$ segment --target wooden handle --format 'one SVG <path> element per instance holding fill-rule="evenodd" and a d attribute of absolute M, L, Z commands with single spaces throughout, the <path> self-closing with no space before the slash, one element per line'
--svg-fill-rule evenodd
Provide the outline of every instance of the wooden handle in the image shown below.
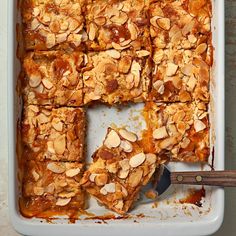
<path fill-rule="evenodd" d="M 172 172 L 171 175 L 171 183 L 176 184 L 181 184 L 200 185 L 218 186 L 223 187 L 236 187 L 236 171 L 197 171 L 195 172 Z"/>

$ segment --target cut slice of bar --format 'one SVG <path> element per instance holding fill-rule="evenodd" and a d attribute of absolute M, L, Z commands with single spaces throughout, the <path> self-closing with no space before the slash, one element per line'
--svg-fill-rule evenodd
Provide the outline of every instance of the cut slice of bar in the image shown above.
<path fill-rule="evenodd" d="M 149 9 L 150 17 L 150 33 L 153 40 L 153 46 L 158 49 L 162 48 L 168 48 L 172 45 L 178 48 L 192 49 L 197 47 L 199 44 L 208 42 L 209 38 L 211 38 L 211 23 L 212 11 L 211 0 L 181 0 L 183 1 L 175 0 L 158 0 L 151 4 Z"/>
<path fill-rule="evenodd" d="M 199 54 L 196 49 L 195 51 L 187 50 L 183 49 L 179 50 L 168 48 L 170 49 L 161 49 L 155 50 L 153 58 L 155 64 L 153 73 L 152 86 L 150 94 L 150 100 L 158 102 L 185 102 L 189 101 L 198 100 L 208 102 L 210 97 L 209 92 L 210 70 L 211 67 L 206 62 Z M 206 45 L 205 51 L 207 47 Z"/>
<path fill-rule="evenodd" d="M 83 97 L 82 89 L 83 85 L 82 81 L 82 77 L 79 72 L 84 65 L 84 55 L 78 52 L 68 53 L 61 51 L 52 51 L 50 52 L 36 52 L 28 53 L 24 59 L 23 66 L 25 74 L 22 85 L 23 89 L 24 100 L 26 104 L 51 105 L 55 105 L 78 106 L 82 105 Z"/>
<path fill-rule="evenodd" d="M 110 0 L 106 1 L 102 0 L 95 0 L 87 5 L 86 16 L 86 27 L 88 36 L 88 40 L 86 42 L 89 50 L 93 50 L 98 51 L 104 50 L 112 48 L 119 50 L 130 48 L 137 50 L 150 50 L 150 44 L 151 46 L 149 35 L 148 21 L 147 10 L 148 6 L 146 0 Z"/>
<path fill-rule="evenodd" d="M 212 65 L 213 52 L 211 30 L 211 1 L 199 0 L 190 1 L 186 0 L 181 1 L 175 0 L 160 0 L 151 4 L 150 9 L 150 33 L 152 38 L 153 48 L 153 59 L 154 65 L 152 86 L 150 100 L 158 102 L 164 101 L 167 102 L 183 102 L 197 100 L 209 102 L 209 87 L 210 69 Z"/>
<path fill-rule="evenodd" d="M 137 199 L 141 187 L 147 184 L 151 178 L 158 164 L 158 159 L 155 154 L 148 153 L 144 153 L 143 149 L 140 145 L 136 135 L 124 129 L 115 129 L 109 128 L 103 145 L 93 154 L 93 162 L 85 173 L 81 181 L 82 186 L 101 203 L 105 205 L 108 208 L 115 211 L 120 214 L 126 213 Z"/>
<path fill-rule="evenodd" d="M 50 162 L 27 161 L 29 162 L 25 162 L 23 177 L 23 190 L 21 204 L 21 210 L 24 215 L 29 217 L 38 216 L 50 216 L 50 212 L 56 215 L 77 213 L 85 208 L 85 193 L 79 185 L 83 171 L 83 164 L 78 163 L 58 162 L 48 161 Z"/>
<path fill-rule="evenodd" d="M 174 103 L 170 104 L 162 103 L 155 103 L 151 102 L 146 104 L 144 111 L 144 115 L 147 123 L 147 130 L 143 134 L 143 144 L 145 148 L 145 151 L 156 153 L 161 159 L 168 159 L 172 161 L 195 162 L 206 162 L 208 159 L 210 151 L 209 140 L 209 122 L 208 117 L 207 104 L 197 101 L 190 103 Z"/>
<path fill-rule="evenodd" d="M 78 0 L 68 1 L 70 0 L 44 0 L 40 1 L 36 0 L 24 0 L 21 7 L 24 41 L 26 50 L 44 50 L 67 47 L 80 47 L 82 41 L 86 40 L 86 34 L 83 29 L 84 23 L 84 19 L 82 15 L 82 11 L 84 6 L 84 1 Z"/>
<path fill-rule="evenodd" d="M 138 102 L 146 100 L 150 84 L 150 74 L 151 72 L 149 52 L 145 50 L 135 51 L 125 50 L 121 52 L 115 49 L 111 49 L 103 52 L 98 52 L 88 53 L 88 62 L 83 74 L 84 92 L 84 104 L 94 101 L 98 101 L 111 104 L 126 102 Z"/>
<path fill-rule="evenodd" d="M 85 111 L 81 108 L 61 108 L 41 107 L 33 105 L 24 107 L 24 115 L 22 125 L 22 134 L 24 154 L 23 155 L 23 159 L 41 161 L 46 160 L 69 161 L 76 161 L 83 162 L 84 156 L 85 122 Z"/>

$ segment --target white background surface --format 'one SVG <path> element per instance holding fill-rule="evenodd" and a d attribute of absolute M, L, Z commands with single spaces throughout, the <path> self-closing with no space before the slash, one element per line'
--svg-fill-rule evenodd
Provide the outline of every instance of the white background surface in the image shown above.
<path fill-rule="evenodd" d="M 12 228 L 8 220 L 7 201 L 7 122 L 7 0 L 0 0 L 0 236 L 13 236 L 18 235 Z M 226 3 L 226 167 L 229 169 L 236 169 L 236 94 L 236 77 L 235 79 L 236 71 L 236 0 L 227 0 Z M 222 235 L 232 236 L 236 235 L 236 189 L 226 189 L 226 202 L 225 219 L 222 227 L 214 236 L 224 236 Z"/>

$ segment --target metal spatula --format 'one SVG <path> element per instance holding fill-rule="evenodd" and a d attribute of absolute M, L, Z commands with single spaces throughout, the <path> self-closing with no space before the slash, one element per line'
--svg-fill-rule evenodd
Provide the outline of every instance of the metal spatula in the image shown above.
<path fill-rule="evenodd" d="M 236 187 L 236 171 L 202 171 L 180 172 L 172 172 L 164 165 L 162 165 L 157 172 L 157 175 L 153 178 L 156 178 L 154 182 L 150 183 L 143 189 L 143 193 L 149 190 L 157 191 L 157 196 L 163 195 L 162 194 L 167 191 L 172 184 L 198 185 L 218 186 L 221 187 Z M 145 194 L 143 194 L 141 202 L 146 204 L 154 200 L 147 198 Z"/>

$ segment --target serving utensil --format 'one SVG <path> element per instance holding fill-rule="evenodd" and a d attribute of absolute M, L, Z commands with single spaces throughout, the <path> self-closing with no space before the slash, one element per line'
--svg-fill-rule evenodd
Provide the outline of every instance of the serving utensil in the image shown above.
<path fill-rule="evenodd" d="M 171 185 L 175 184 L 182 185 L 205 185 L 209 186 L 228 187 L 236 187 L 236 170 L 226 171 L 199 171 L 177 172 L 171 172 L 165 165 L 161 165 L 161 166 L 158 170 L 153 182 L 148 184 L 143 190 L 142 199 L 142 203 L 149 203 L 152 201 L 157 200 L 152 198 L 148 198 L 146 193 L 149 191 L 153 191 L 156 195 L 158 197 L 163 194 L 167 192 Z"/>

